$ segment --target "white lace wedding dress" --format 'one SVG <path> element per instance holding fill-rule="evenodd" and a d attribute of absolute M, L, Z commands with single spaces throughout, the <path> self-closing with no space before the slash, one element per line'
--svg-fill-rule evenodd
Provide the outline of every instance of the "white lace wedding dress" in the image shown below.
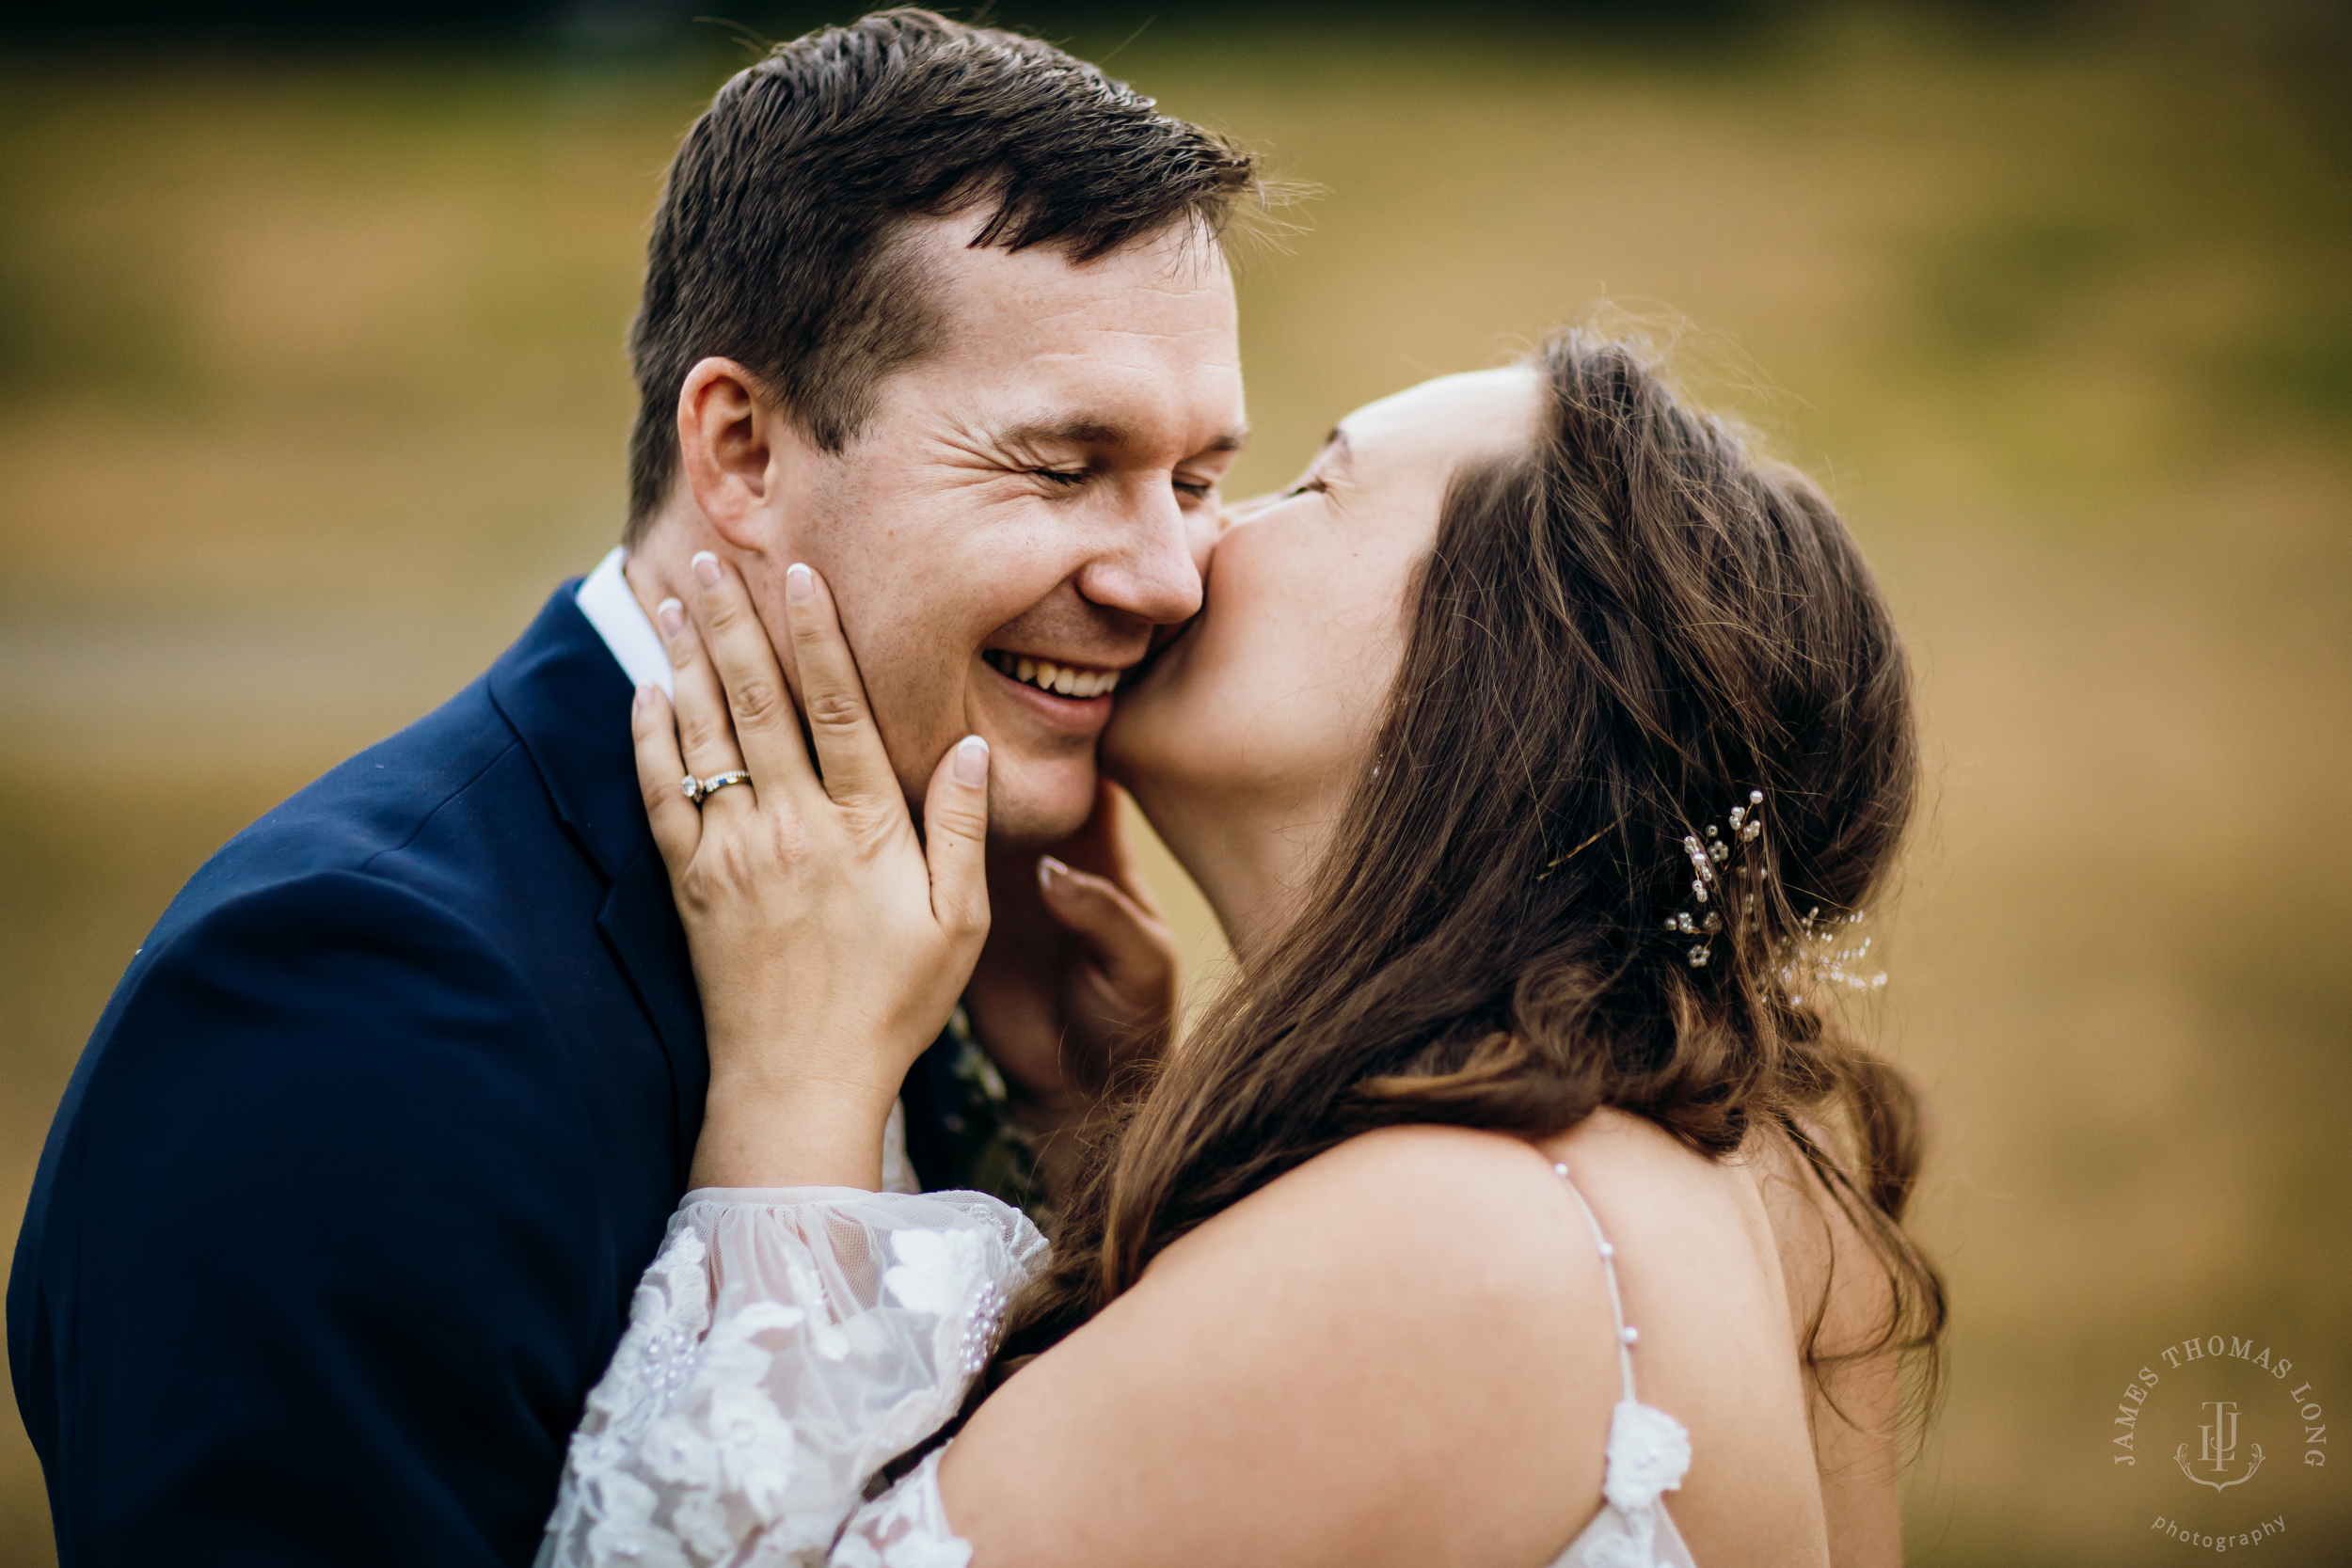
<path fill-rule="evenodd" d="M 630 1323 L 572 1441 L 561 1492 L 538 1560 L 540 1568 L 965 1568 L 971 1554 L 946 1520 L 937 1483 L 941 1449 L 878 1493 L 873 1485 L 884 1465 L 944 1426 L 990 1353 L 1007 1296 L 1044 1260 L 1047 1243 L 1021 1212 L 978 1193 L 915 1194 L 810 1188 L 690 1192 L 633 1300 Z M 1623 1394 L 1610 1423 L 1603 1506 L 1551 1568 L 1692 1568 L 1661 1495 L 1678 1486 L 1691 1460 L 1687 1433 L 1674 1418 L 1635 1400 L 1631 1349 L 1639 1337 L 1624 1323 L 1612 1247 L 1584 1206 L 1605 1269 L 1618 1328 Z"/>

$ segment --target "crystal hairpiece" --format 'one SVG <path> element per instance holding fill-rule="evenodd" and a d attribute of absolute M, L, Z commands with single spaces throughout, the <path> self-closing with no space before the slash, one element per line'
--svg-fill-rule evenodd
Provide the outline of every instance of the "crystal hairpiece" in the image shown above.
<path fill-rule="evenodd" d="M 1704 907 L 1713 902 L 1722 871 L 1726 869 L 1736 848 L 1753 843 L 1762 832 L 1761 810 L 1766 797 L 1760 789 L 1751 789 L 1745 803 L 1732 808 L 1724 831 L 1709 823 L 1704 831 L 1705 836 L 1685 835 L 1681 846 L 1692 865 L 1691 897 L 1694 906 Z M 1686 959 L 1692 969 L 1705 968 L 1710 960 L 1712 938 L 1723 930 L 1724 923 L 1719 910 L 1705 907 L 1703 914 L 1687 905 L 1665 922 L 1666 931 L 1700 939 L 1687 950 Z"/>
<path fill-rule="evenodd" d="M 1778 974 L 1791 1006 L 1804 1006 L 1810 992 L 1830 985 L 1858 991 L 1878 990 L 1888 982 L 1883 971 L 1865 976 L 1858 968 L 1873 943 L 1868 935 L 1845 947 L 1838 947 L 1840 931 L 1850 931 L 1867 917 L 1860 911 L 1822 919 L 1822 911 L 1815 906 L 1799 924 L 1798 933 L 1780 951 Z"/>
<path fill-rule="evenodd" d="M 1687 835 L 1680 844 L 1692 870 L 1689 902 L 1664 923 L 1668 933 L 1697 939 L 1684 955 L 1691 969 L 1704 969 L 1711 958 L 1712 939 L 1724 929 L 1724 918 L 1717 907 L 1728 895 L 1723 884 L 1736 854 L 1762 835 L 1763 791 L 1752 788 L 1744 804 L 1732 808 L 1723 830 L 1709 824 L 1701 835 Z M 1793 936 L 1775 954 L 1777 974 L 1790 1006 L 1805 1006 L 1808 995 L 1832 986 L 1858 991 L 1878 990 L 1888 982 L 1884 972 L 1865 974 L 1860 967 L 1873 944 L 1869 936 L 1851 937 L 1852 930 L 1867 917 L 1860 911 L 1825 918 L 1818 906 L 1809 910 Z M 1742 895 L 1742 913 L 1753 911 L 1757 895 L 1753 886 Z M 1746 867 L 1752 879 L 1762 877 L 1762 866 L 1752 863 Z"/>

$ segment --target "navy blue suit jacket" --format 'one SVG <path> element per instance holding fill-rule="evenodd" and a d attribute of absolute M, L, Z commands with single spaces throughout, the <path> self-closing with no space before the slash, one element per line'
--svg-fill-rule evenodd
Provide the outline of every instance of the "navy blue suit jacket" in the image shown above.
<path fill-rule="evenodd" d="M 436 713 L 322 777 L 238 836 L 199 871 L 164 914 L 112 997 L 71 1081 L 41 1159 L 8 1285 L 8 1348 L 19 1406 L 44 1466 L 63 1564 L 522 1564 L 533 1556 L 573 1426 L 624 1325 L 629 1296 L 685 1185 L 708 1080 L 703 1026 L 682 932 L 638 794 L 627 725 L 631 686 L 564 586 L 495 667 Z"/>

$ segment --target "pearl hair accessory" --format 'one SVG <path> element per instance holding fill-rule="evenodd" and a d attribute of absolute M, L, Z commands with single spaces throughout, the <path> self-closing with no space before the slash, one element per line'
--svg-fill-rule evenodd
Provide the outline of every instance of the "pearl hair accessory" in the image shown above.
<path fill-rule="evenodd" d="M 1816 906 L 1800 921 L 1798 934 L 1781 951 L 1778 975 L 1791 1006 L 1805 1006 L 1807 994 L 1832 985 L 1856 991 L 1880 990 L 1887 983 L 1887 975 L 1882 971 L 1864 976 L 1859 966 L 1868 953 L 1874 940 L 1867 935 L 1842 948 L 1838 946 L 1841 931 L 1849 932 L 1867 918 L 1861 911 L 1822 919 L 1822 911 Z"/>
<path fill-rule="evenodd" d="M 1705 830 L 1705 837 L 1685 835 L 1681 846 L 1694 872 L 1690 891 L 1694 905 L 1704 907 L 1712 903 L 1722 870 L 1726 869 L 1736 848 L 1753 843 L 1764 832 L 1760 813 L 1766 798 L 1760 789 L 1750 789 L 1745 804 L 1733 807 L 1728 816 L 1726 831 L 1710 824 Z M 1667 932 L 1701 939 L 1687 950 L 1686 960 L 1692 969 L 1706 968 L 1711 958 L 1711 939 L 1724 928 L 1720 911 L 1708 907 L 1700 914 L 1688 905 L 1665 922 Z"/>
<path fill-rule="evenodd" d="M 1709 824 L 1701 834 L 1686 835 L 1679 845 L 1691 866 L 1690 901 L 1663 922 L 1668 935 L 1695 939 L 1683 954 L 1690 969 L 1705 969 L 1711 961 L 1713 939 L 1726 928 L 1721 905 L 1730 895 L 1724 884 L 1736 854 L 1763 836 L 1765 793 L 1753 787 L 1743 803 L 1732 807 L 1723 827 Z M 1861 911 L 1824 919 L 1818 906 L 1805 914 L 1795 936 L 1780 946 L 1774 960 L 1788 1006 L 1804 1007 L 1808 992 L 1832 985 L 1853 990 L 1875 990 L 1888 983 L 1884 972 L 1863 975 L 1860 967 L 1873 942 L 1867 936 L 1840 948 L 1838 935 L 1867 919 Z M 1546 864 L 1534 879 L 1539 883 L 1622 823 L 1613 823 Z M 1742 867 L 1752 885 L 1740 895 L 1743 914 L 1753 914 L 1764 866 L 1752 860 Z"/>
<path fill-rule="evenodd" d="M 1849 934 L 1867 917 L 1860 911 L 1826 917 L 1818 906 L 1808 911 L 1794 935 L 1775 955 L 1776 974 L 1790 1006 L 1806 1006 L 1807 997 L 1832 986 L 1863 992 L 1883 988 L 1888 979 L 1883 972 L 1865 975 L 1860 968 L 1873 942 L 1867 935 L 1854 940 Z M 1745 804 L 1732 808 L 1724 830 L 1708 825 L 1703 836 L 1687 835 L 1680 845 L 1692 866 L 1691 902 L 1664 923 L 1668 933 L 1699 939 L 1685 953 L 1690 968 L 1704 969 L 1711 958 L 1712 939 L 1724 928 L 1724 916 L 1714 907 L 1728 894 L 1722 884 L 1735 852 L 1761 837 L 1764 792 L 1751 788 Z M 1753 887 L 1742 894 L 1742 912 L 1753 912 L 1757 892 Z M 1762 877 L 1762 865 L 1751 862 L 1745 868 L 1752 879 Z"/>

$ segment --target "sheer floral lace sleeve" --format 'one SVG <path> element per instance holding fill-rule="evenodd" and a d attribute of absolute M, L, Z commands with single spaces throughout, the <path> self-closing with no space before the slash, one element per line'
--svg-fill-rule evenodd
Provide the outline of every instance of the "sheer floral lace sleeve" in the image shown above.
<path fill-rule="evenodd" d="M 939 1515 L 934 1454 L 871 1502 L 861 1502 L 870 1478 L 946 1423 L 990 1351 L 1006 1297 L 1044 1260 L 1045 1241 L 1020 1212 L 978 1193 L 908 1195 L 816 1188 L 771 1191 L 705 1189 L 689 1194 L 634 1297 L 628 1327 L 573 1437 L 559 1498 L 538 1559 L 541 1568 L 840 1565 L 856 1568 L 960 1568 L 969 1555 Z"/>

